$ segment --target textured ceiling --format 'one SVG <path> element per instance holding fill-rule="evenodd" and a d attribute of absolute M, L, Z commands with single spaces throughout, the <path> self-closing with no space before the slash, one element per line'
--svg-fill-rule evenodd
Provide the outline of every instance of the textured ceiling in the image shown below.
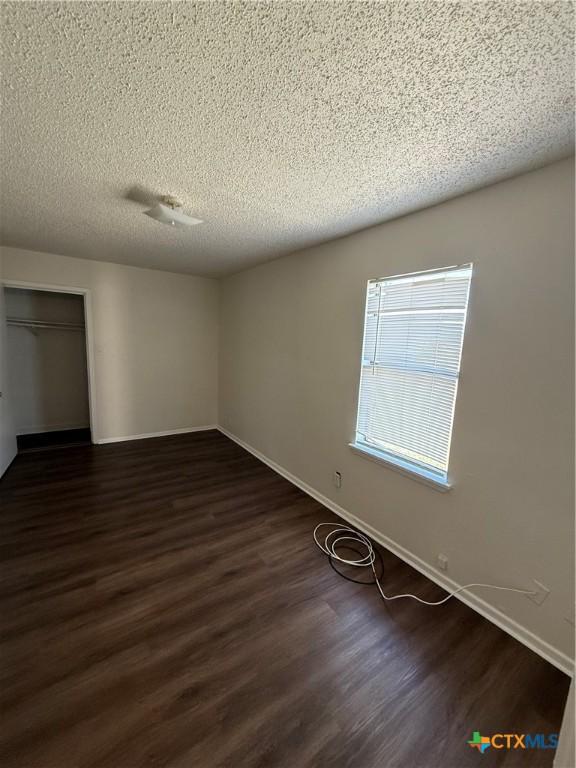
<path fill-rule="evenodd" d="M 568 2 L 323 2 L 6 2 L 2 3 L 2 243 L 31 249 L 203 275 L 221 275 L 380 222 L 568 155 L 573 151 L 573 5 Z M 189 230 L 173 230 L 142 215 L 150 193 L 180 196 L 188 212 L 206 222 Z"/>

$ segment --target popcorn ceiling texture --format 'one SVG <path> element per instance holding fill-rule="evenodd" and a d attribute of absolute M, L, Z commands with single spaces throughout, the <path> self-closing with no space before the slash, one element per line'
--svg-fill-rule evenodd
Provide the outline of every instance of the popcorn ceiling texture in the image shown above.
<path fill-rule="evenodd" d="M 2 243 L 23 248 L 209 276 L 232 273 L 262 261 L 378 223 L 566 156 L 573 151 L 573 4 L 566 2 L 277 2 L 25 2 L 2 2 Z M 189 230 L 173 230 L 142 215 L 151 194 L 178 195 L 188 212 L 206 222 Z"/>

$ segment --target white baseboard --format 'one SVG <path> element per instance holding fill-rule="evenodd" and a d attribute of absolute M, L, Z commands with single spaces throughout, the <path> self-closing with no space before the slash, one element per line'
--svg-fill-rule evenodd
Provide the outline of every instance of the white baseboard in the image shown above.
<path fill-rule="evenodd" d="M 151 433 L 146 433 L 134 435 L 106 438 L 96 440 L 94 444 L 105 444 L 128 441 L 138 440 L 152 438 L 175 435 L 190 433 L 201 431 L 214 430 L 219 428 L 215 425 L 205 425 L 207 426 L 202 426 L 160 431 Z"/>
<path fill-rule="evenodd" d="M 239 438 L 219 425 L 218 430 L 324 506 L 363 532 L 442 588 L 451 592 L 462 586 L 449 578 L 440 574 L 429 564 L 334 502 Z M 473 593 L 466 590 L 454 596 L 569 676 L 574 676 L 574 662 L 565 654 L 512 619 Z"/>

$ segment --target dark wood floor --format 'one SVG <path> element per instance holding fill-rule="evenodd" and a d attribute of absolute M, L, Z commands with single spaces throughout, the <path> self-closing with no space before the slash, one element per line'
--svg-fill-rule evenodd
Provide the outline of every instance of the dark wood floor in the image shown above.
<path fill-rule="evenodd" d="M 4 768 L 148 768 L 284 767 L 289 768 L 462 768 L 469 766 L 552 766 L 553 752 L 489 750 L 482 756 L 466 744 L 473 732 L 558 732 L 568 678 L 455 599 L 439 609 L 404 601 L 383 605 L 374 587 L 357 586 L 338 577 L 311 541 L 314 524 L 337 518 L 218 432 L 205 433 L 94 447 L 76 447 L 19 456 L 1 483 L 1 763 Z M 388 592 L 414 591 L 432 600 L 443 592 L 388 552 L 383 552 Z"/>

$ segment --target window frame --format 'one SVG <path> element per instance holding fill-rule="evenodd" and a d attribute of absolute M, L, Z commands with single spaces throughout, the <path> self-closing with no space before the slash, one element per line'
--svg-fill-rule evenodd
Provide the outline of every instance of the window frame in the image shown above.
<path fill-rule="evenodd" d="M 417 271 L 368 280 L 366 287 L 365 301 L 363 315 L 363 327 L 362 346 L 360 354 L 360 374 L 357 393 L 354 438 L 348 445 L 354 452 L 361 456 L 386 466 L 410 478 L 442 492 L 449 491 L 453 486 L 452 479 L 448 474 L 452 439 L 454 430 L 456 404 L 462 370 L 462 357 L 468 317 L 468 312 L 474 265 L 471 261 L 462 264 Z M 462 332 L 458 372 L 455 378 L 455 389 L 450 427 L 450 438 L 448 447 L 446 472 L 436 471 L 428 466 L 405 458 L 359 439 L 358 426 L 360 411 L 362 388 L 362 373 L 365 362 L 363 357 L 367 327 L 367 311 L 370 288 L 372 284 L 395 279 L 461 270 L 465 268 L 470 268 L 470 275 Z"/>

